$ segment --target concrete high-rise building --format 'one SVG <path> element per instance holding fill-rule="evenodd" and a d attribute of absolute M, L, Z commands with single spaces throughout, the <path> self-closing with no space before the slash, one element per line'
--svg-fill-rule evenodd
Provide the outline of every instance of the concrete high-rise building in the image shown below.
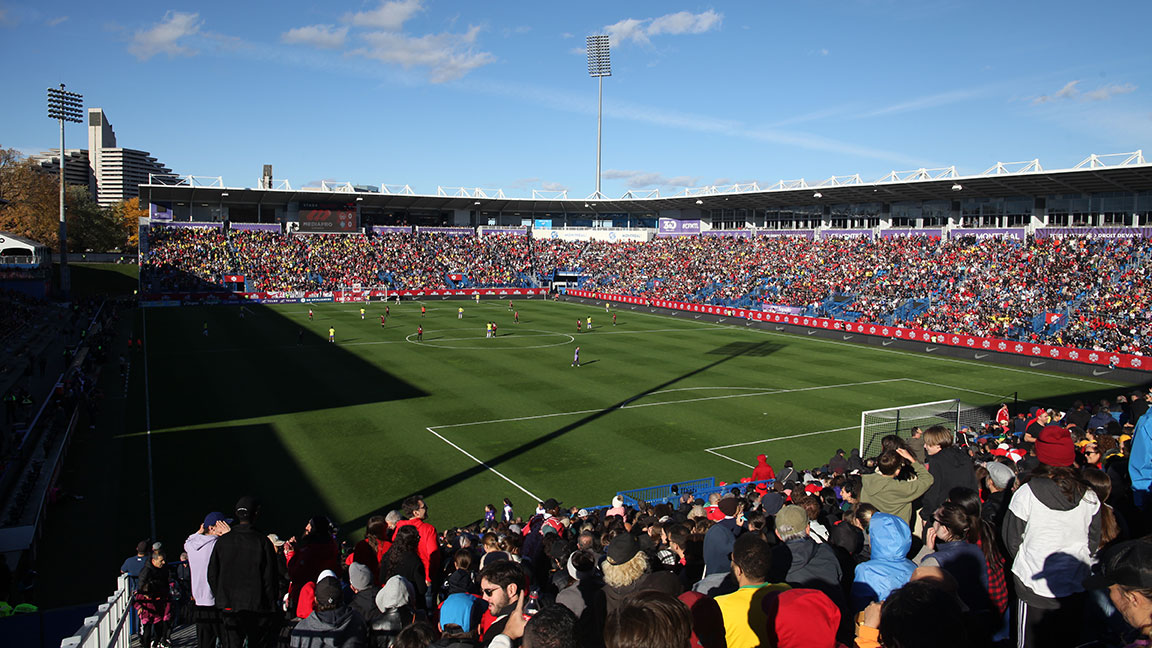
<path fill-rule="evenodd" d="M 88 149 L 66 149 L 65 181 L 70 184 L 79 184 L 87 186 L 92 197 L 101 205 L 108 206 L 139 195 L 138 186 L 149 182 L 151 176 L 165 176 L 173 180 L 177 177 L 170 168 L 162 164 L 147 151 L 117 147 L 115 132 L 101 108 L 89 108 L 88 113 Z M 53 149 L 31 157 L 45 170 L 52 173 L 59 173 L 59 149 Z"/>

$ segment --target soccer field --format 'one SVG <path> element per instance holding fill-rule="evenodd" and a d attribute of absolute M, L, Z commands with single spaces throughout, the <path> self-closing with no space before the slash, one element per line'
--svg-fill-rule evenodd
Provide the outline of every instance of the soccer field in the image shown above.
<path fill-rule="evenodd" d="M 1020 399 L 1059 405 L 1082 393 L 1117 394 L 1116 383 L 814 339 L 621 306 L 615 327 L 602 305 L 524 299 L 514 302 L 521 321 L 515 325 L 506 301 L 438 301 L 393 303 L 386 326 L 381 327 L 382 302 L 368 305 L 362 321 L 358 304 L 318 304 L 309 305 L 253 306 L 243 319 L 235 307 L 158 308 L 140 312 L 136 326 L 147 341 L 147 394 L 143 393 L 142 353 L 133 359 L 133 391 L 148 403 L 133 440 L 150 440 L 159 537 L 179 537 L 207 510 L 227 510 L 241 493 L 256 493 L 265 500 L 264 528 L 291 536 L 314 513 L 328 513 L 349 536 L 360 533 L 368 516 L 393 508 L 408 494 L 424 493 L 437 526 L 463 525 L 480 518 L 485 504 L 511 498 L 518 514 L 530 514 L 536 501 L 553 496 L 568 505 L 604 505 L 617 490 L 710 476 L 731 482 L 749 474 L 759 452 L 778 468 L 788 458 L 801 468 L 823 465 L 837 448 L 857 446 L 861 410 L 952 398 L 983 405 L 1018 391 Z M 576 333 L 576 319 L 594 318 L 592 330 Z M 498 337 L 485 338 L 486 321 L 498 323 Z M 582 366 L 570 366 L 578 344 Z M 336 330 L 335 343 L 327 342 L 329 326 Z M 423 324 L 423 343 L 416 340 L 417 326 Z"/>

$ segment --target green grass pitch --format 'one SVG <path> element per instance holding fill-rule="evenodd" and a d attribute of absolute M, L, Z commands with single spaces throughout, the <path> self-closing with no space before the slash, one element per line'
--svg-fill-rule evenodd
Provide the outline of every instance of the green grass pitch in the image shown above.
<path fill-rule="evenodd" d="M 394 302 L 386 326 L 380 325 L 383 303 L 368 304 L 362 321 L 358 304 L 311 304 L 315 319 L 308 320 L 309 305 L 251 306 L 243 319 L 237 307 L 155 308 L 138 315 L 137 328 L 147 338 L 147 384 L 159 536 L 184 537 L 190 522 L 209 510 L 227 510 L 241 493 L 256 493 L 266 501 L 263 528 L 291 536 L 313 512 L 329 514 L 349 537 L 358 537 L 368 516 L 394 508 L 407 494 L 424 493 L 436 526 L 462 525 L 481 518 L 484 505 L 510 497 L 518 514 L 531 514 L 536 500 L 553 496 L 568 505 L 604 505 L 617 490 L 710 476 L 729 482 L 748 475 L 758 453 L 766 453 L 775 467 L 791 458 L 799 468 L 822 465 L 836 449 L 857 446 L 861 410 L 957 397 L 984 405 L 1002 393 L 1056 405 L 1084 393 L 1116 394 L 1116 383 L 813 339 L 744 327 L 743 322 L 713 323 L 620 305 L 616 327 L 601 305 L 516 299 L 521 322 L 515 325 L 506 300 Z M 143 461 L 143 357 L 133 361 L 132 407 L 123 439 Z M 577 333 L 575 321 L 593 317 L 593 330 Z M 135 496 L 144 496 L 143 471 L 136 470 Z M 486 321 L 498 323 L 498 337 L 485 338 Z M 578 344 L 582 366 L 570 366 Z M 329 326 L 337 331 L 334 345 L 327 341 Z M 417 326 L 423 324 L 423 343 L 415 341 Z"/>

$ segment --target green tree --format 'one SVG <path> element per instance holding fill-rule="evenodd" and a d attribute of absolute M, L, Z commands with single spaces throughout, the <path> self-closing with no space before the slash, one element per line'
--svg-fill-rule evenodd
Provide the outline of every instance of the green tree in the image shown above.
<path fill-rule="evenodd" d="M 124 248 L 127 243 L 127 236 L 117 220 L 115 209 L 102 207 L 92 199 L 86 187 L 76 186 L 66 186 L 69 251 L 78 253 L 86 251 L 103 252 Z"/>

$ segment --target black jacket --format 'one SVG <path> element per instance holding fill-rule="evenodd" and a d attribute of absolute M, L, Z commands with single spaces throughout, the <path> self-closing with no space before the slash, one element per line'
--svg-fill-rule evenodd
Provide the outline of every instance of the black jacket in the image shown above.
<path fill-rule="evenodd" d="M 265 535 L 248 524 L 239 523 L 216 541 L 208 567 L 207 578 L 214 595 L 216 607 L 229 611 L 275 612 L 279 609 L 278 588 L 279 575 L 274 547 Z"/>
<path fill-rule="evenodd" d="M 939 506 L 948 498 L 949 491 L 955 487 L 962 486 L 978 492 L 978 487 L 975 476 L 975 467 L 972 458 L 965 452 L 955 446 L 949 446 L 928 457 L 929 473 L 934 477 L 934 481 L 922 498 L 921 517 L 925 520 L 930 520 Z"/>

